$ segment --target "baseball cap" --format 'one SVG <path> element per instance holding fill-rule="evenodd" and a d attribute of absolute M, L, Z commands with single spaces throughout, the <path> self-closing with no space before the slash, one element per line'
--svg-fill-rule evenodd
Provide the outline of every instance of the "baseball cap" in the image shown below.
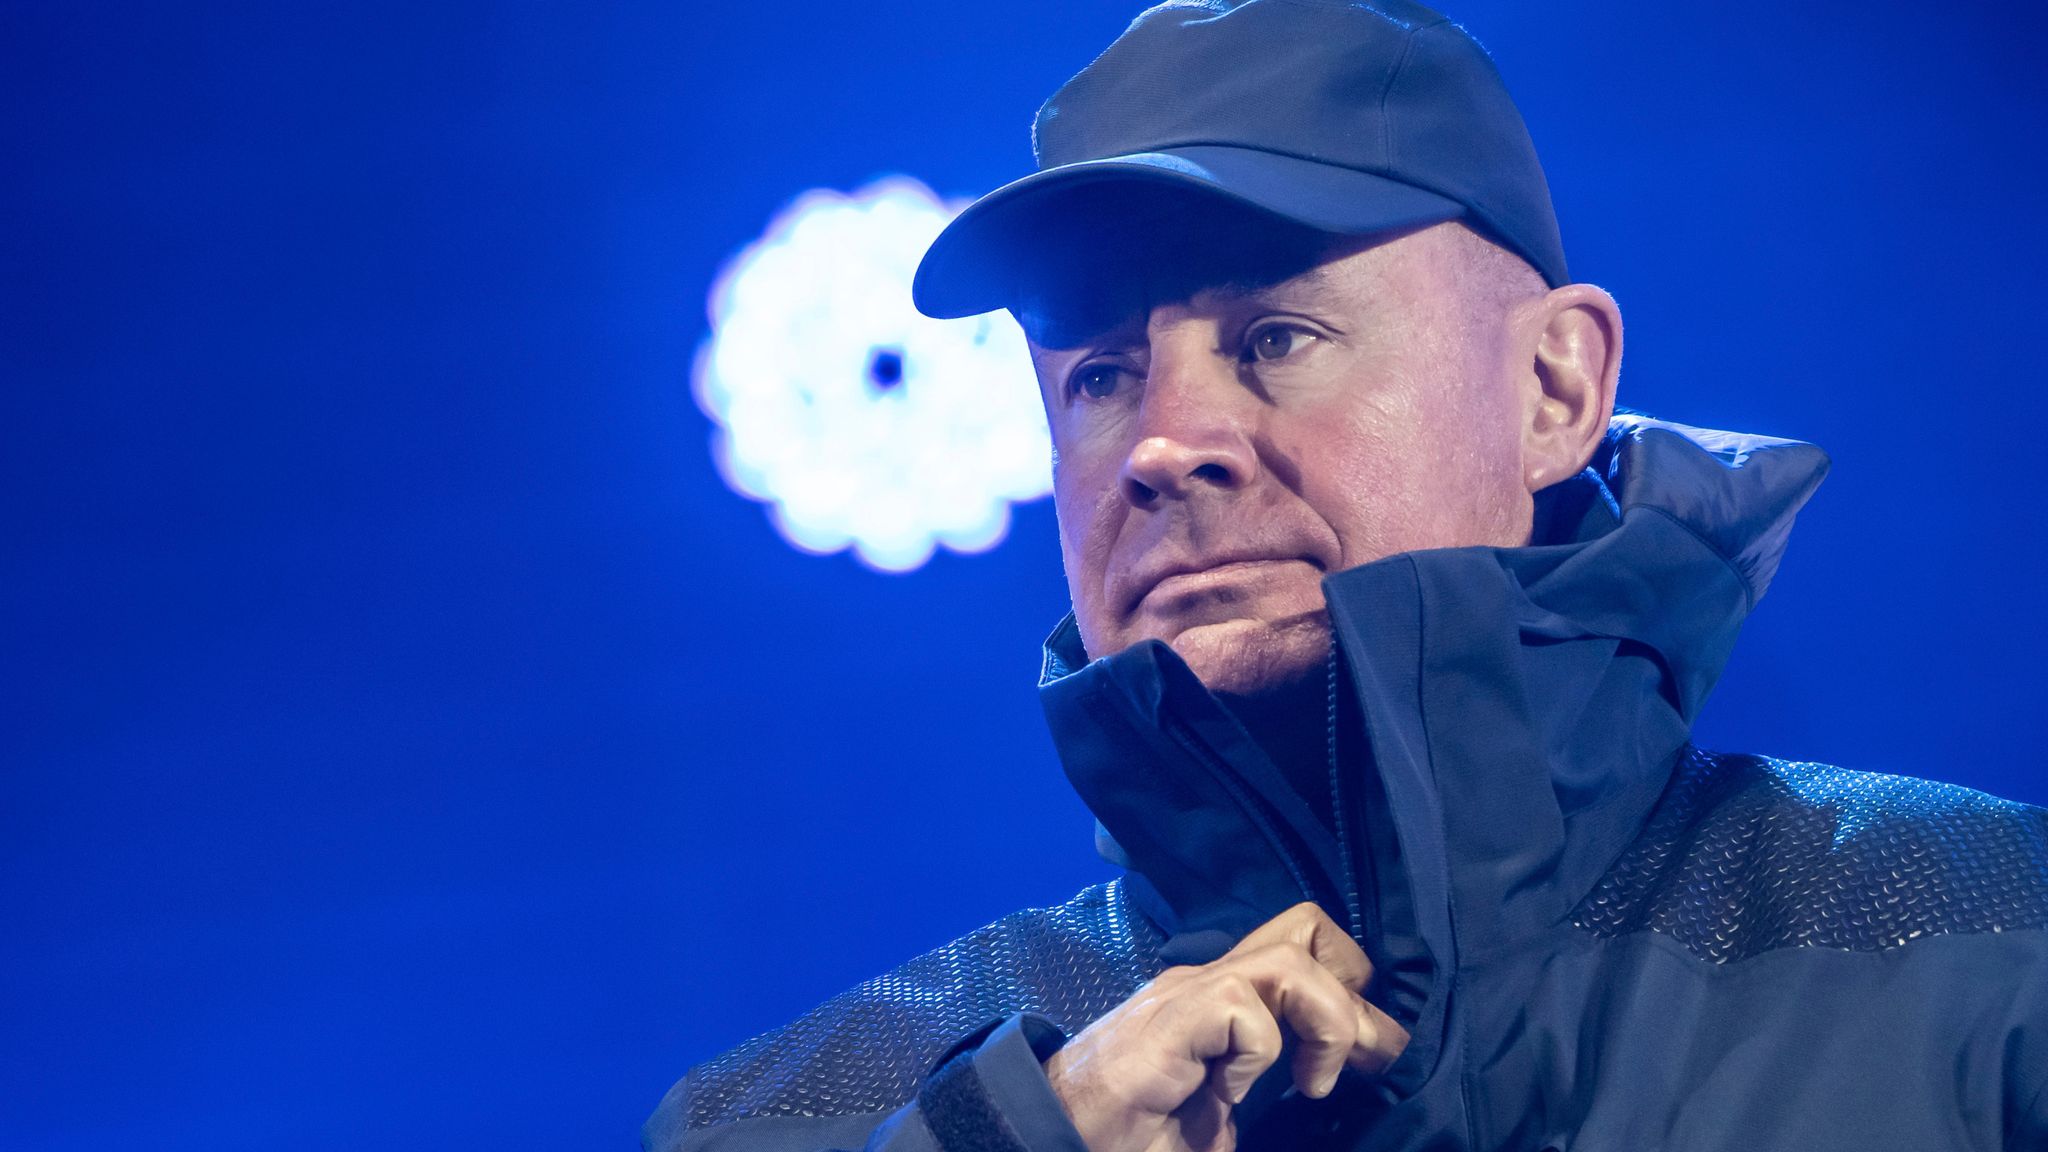
<path fill-rule="evenodd" d="M 1488 54 L 1465 30 L 1428 8 L 1402 0 L 1170 0 L 1144 11 L 1114 43 L 1041 106 L 1032 131 L 1037 171 L 987 194 L 964 210 L 929 246 L 913 280 L 913 300 L 922 313 L 942 319 L 971 315 L 1013 305 L 1036 264 L 1064 238 L 1100 237 L 1105 223 L 1082 218 L 1130 198 L 1098 194 L 1108 185 L 1198 190 L 1316 231 L 1348 236 L 1402 230 L 1458 218 L 1525 259 L 1554 287 L 1570 282 L 1548 188 L 1528 131 Z"/>

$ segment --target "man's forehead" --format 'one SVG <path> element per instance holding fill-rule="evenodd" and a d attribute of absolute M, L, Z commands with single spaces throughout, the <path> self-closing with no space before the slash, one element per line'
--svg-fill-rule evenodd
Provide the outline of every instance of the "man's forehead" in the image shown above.
<path fill-rule="evenodd" d="M 1191 238 L 1176 249 L 1156 250 L 1126 259 L 1110 259 L 1038 276 L 1011 310 L 1033 344 L 1050 349 L 1073 348 L 1126 328 L 1140 332 L 1157 308 L 1175 306 L 1217 310 L 1249 303 L 1275 307 L 1325 305 L 1357 295 L 1368 296 L 1377 260 L 1353 258 L 1385 242 L 1385 238 L 1316 236 L 1312 245 L 1274 244 L 1260 249 L 1241 234 L 1210 246 Z"/>
<path fill-rule="evenodd" d="M 1096 342 L 1108 336 L 1140 336 L 1158 308 L 1181 307 L 1199 311 L 1222 311 L 1248 304 L 1267 306 L 1307 305 L 1325 299 L 1333 289 L 1333 277 L 1326 262 L 1285 276 L 1240 274 L 1207 278 L 1165 275 L 1139 276 L 1127 270 L 1118 283 L 1077 283 L 1067 295 L 1049 293 L 1014 311 L 1030 342 L 1041 348 L 1059 350 Z"/>
<path fill-rule="evenodd" d="M 1266 290 L 1321 265 L 1334 237 L 1217 196 L 1178 189 L 1111 184 L 1080 189 L 1066 199 L 1065 212 L 1014 259 L 1011 309 L 1036 341 L 1050 346 L 1075 343 L 1123 323 L 1127 317 L 1160 303 L 1191 299 L 1204 291 L 1244 294 Z"/>

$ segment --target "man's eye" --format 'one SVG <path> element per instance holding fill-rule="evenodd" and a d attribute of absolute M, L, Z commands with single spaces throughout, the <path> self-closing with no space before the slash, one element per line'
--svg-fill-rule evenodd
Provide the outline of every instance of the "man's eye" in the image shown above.
<path fill-rule="evenodd" d="M 1246 345 L 1245 359 L 1253 361 L 1276 360 L 1286 357 L 1299 349 L 1311 336 L 1299 329 L 1284 325 L 1273 325 L 1254 331 Z"/>
<path fill-rule="evenodd" d="M 1084 395 L 1092 399 L 1105 399 L 1114 394 L 1120 382 L 1122 370 L 1111 364 L 1097 364 L 1083 367 L 1075 373 L 1070 383 L 1069 394 Z"/>

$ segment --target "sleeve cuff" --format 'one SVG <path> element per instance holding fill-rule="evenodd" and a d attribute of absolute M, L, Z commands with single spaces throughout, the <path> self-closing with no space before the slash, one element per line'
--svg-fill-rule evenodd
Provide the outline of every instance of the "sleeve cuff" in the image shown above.
<path fill-rule="evenodd" d="M 1042 1063 L 1065 1043 L 1065 1035 L 1046 1018 L 1024 1013 L 1005 1020 L 976 1048 L 960 1053 L 935 1072 L 919 1095 L 919 1104 L 925 1120 L 944 1152 L 1089 1152 L 1047 1080 Z"/>

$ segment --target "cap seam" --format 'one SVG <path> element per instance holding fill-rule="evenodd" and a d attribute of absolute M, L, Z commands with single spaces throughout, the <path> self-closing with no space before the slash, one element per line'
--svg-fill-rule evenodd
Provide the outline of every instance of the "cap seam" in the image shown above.
<path fill-rule="evenodd" d="M 1426 24 L 1413 25 L 1407 28 L 1400 57 L 1390 71 L 1380 94 L 1378 104 L 1382 154 L 1389 168 L 1396 166 L 1390 120 L 1387 114 L 1387 103 L 1393 88 L 1397 83 L 1412 56 L 1416 41 L 1422 31 L 1450 22 L 1445 16 Z"/>

